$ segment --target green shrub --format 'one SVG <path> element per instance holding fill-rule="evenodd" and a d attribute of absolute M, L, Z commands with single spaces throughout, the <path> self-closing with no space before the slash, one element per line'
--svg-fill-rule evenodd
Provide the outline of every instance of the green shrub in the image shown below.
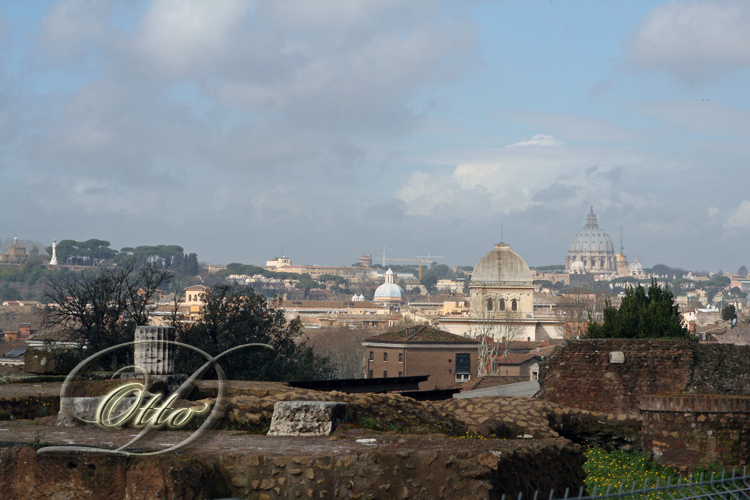
<path fill-rule="evenodd" d="M 379 427 L 378 423 L 374 418 L 370 417 L 366 417 L 362 419 L 362 427 L 368 429 L 375 430 Z"/>

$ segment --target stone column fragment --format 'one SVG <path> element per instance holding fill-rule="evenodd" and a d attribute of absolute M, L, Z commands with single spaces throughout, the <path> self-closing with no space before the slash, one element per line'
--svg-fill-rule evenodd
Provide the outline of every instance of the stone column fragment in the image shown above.
<path fill-rule="evenodd" d="M 174 373 L 174 345 L 166 342 L 175 340 L 175 332 L 173 327 L 157 326 L 137 326 L 135 336 L 135 341 L 149 341 L 135 344 L 135 350 L 134 355 L 135 365 L 145 371 L 150 375 L 169 375 Z"/>

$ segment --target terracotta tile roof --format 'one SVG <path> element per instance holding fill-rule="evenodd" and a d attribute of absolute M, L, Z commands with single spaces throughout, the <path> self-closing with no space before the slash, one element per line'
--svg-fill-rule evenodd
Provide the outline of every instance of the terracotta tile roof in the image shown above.
<path fill-rule="evenodd" d="M 504 357 L 498 357 L 495 361 L 497 365 L 519 365 L 534 359 L 540 360 L 543 358 L 537 353 L 528 353 L 526 354 L 509 354 Z"/>
<path fill-rule="evenodd" d="M 367 342 L 390 342 L 414 344 L 441 343 L 472 344 L 479 344 L 477 340 L 443 331 L 423 324 L 422 326 L 412 327 L 387 333 L 366 339 Z"/>

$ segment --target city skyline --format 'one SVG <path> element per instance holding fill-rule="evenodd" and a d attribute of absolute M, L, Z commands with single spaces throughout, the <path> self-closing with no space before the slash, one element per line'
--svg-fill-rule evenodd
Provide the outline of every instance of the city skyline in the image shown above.
<path fill-rule="evenodd" d="M 744 250 L 750 243 L 750 195 L 744 188 L 750 178 L 750 99 L 744 91 L 750 82 L 750 5 L 739 1 L 695 2 L 691 1 L 371 2 L 312 2 L 178 1 L 102 2 L 69 0 L 0 4 L 0 237 L 41 241 L 105 239 L 115 248 L 137 245 L 178 244 L 207 263 L 262 263 L 283 251 L 298 264 L 350 264 L 366 252 L 377 262 L 381 245 L 394 249 L 390 256 L 442 255 L 441 264 L 474 265 L 501 238 L 532 266 L 563 264 L 571 239 L 584 224 L 590 205 L 617 249 L 623 225 L 625 254 L 649 267 L 660 263 L 685 269 L 732 272 L 749 263 Z"/>

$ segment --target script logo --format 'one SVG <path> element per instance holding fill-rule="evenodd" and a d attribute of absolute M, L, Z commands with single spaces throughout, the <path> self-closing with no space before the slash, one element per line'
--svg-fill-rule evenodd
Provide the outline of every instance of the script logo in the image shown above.
<path fill-rule="evenodd" d="M 61 411 L 81 422 L 108 428 L 130 425 L 142 429 L 139 434 L 126 444 L 116 449 L 111 449 L 80 446 L 51 446 L 40 448 L 37 453 L 65 453 L 76 452 L 99 453 L 134 456 L 157 455 L 174 451 L 194 442 L 204 433 L 220 421 L 225 412 L 225 375 L 218 362 L 220 358 L 240 349 L 251 347 L 273 348 L 266 344 L 245 344 L 231 348 L 216 356 L 212 356 L 202 350 L 190 345 L 174 341 L 158 340 L 141 340 L 121 344 L 105 349 L 85 359 L 74 368 L 66 378 L 61 389 Z M 86 420 L 76 413 L 72 404 L 72 398 L 68 396 L 71 384 L 79 373 L 88 365 L 99 358 L 115 350 L 133 346 L 140 343 L 155 343 L 155 342 L 171 344 L 192 350 L 204 356 L 208 360 L 160 405 L 161 395 L 155 395 L 143 405 L 148 384 L 148 374 L 138 367 L 131 366 L 120 369 L 114 374 L 113 378 L 126 369 L 133 368 L 144 373 L 144 383 L 127 383 L 115 389 L 105 396 L 97 407 L 95 420 Z M 211 412 L 204 422 L 185 440 L 160 451 L 139 453 L 127 450 L 146 436 L 151 430 L 166 427 L 170 429 L 178 429 L 187 425 L 195 414 L 208 411 L 208 404 L 198 410 L 191 408 L 175 408 L 171 405 L 177 400 L 187 395 L 193 386 L 193 382 L 198 379 L 211 367 L 215 367 L 218 377 L 218 392 L 216 401 Z M 134 402 L 125 400 L 135 398 Z"/>

